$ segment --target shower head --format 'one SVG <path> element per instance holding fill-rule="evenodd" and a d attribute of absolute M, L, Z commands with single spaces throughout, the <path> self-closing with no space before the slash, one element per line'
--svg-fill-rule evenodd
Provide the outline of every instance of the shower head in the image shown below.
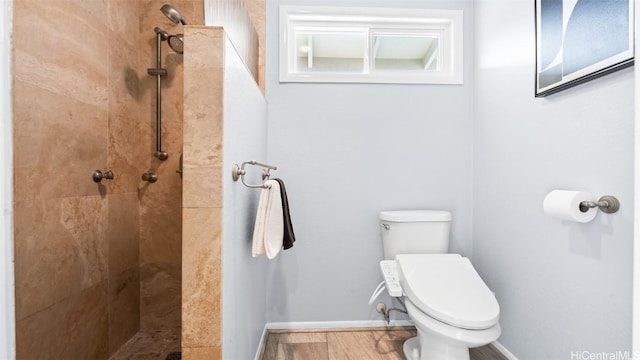
<path fill-rule="evenodd" d="M 183 44 L 184 46 L 183 38 L 183 34 L 178 34 L 174 35 L 170 35 L 168 38 L 168 43 L 171 49 L 175 52 L 179 54 L 183 54 Z"/>
<path fill-rule="evenodd" d="M 160 9 L 164 15 L 176 24 L 180 23 L 183 25 L 187 25 L 187 24 L 180 12 L 174 7 L 173 6 L 168 4 L 164 4 Z"/>
<path fill-rule="evenodd" d="M 179 54 L 183 54 L 183 34 L 170 35 L 165 31 L 158 27 L 155 27 L 154 31 L 160 39 L 160 41 L 167 41 L 171 49 L 175 52 Z M 158 43 L 158 47 L 159 45 L 161 43 Z"/>
<path fill-rule="evenodd" d="M 156 27 L 155 29 L 154 27 L 154 31 L 158 36 L 159 34 L 162 41 L 169 39 L 170 36 L 169 35 L 166 31 L 163 30 L 158 27 Z"/>

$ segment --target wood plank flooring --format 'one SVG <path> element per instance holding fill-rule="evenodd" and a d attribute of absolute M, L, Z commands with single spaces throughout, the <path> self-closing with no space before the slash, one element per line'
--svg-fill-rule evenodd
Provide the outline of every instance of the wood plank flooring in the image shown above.
<path fill-rule="evenodd" d="M 402 350 L 402 346 L 405 340 L 416 335 L 415 327 L 394 327 L 390 328 L 344 329 L 300 330 L 269 330 L 260 360 L 405 360 Z M 508 360 L 491 345 L 478 348 L 471 349 L 470 354 L 471 360 Z"/>

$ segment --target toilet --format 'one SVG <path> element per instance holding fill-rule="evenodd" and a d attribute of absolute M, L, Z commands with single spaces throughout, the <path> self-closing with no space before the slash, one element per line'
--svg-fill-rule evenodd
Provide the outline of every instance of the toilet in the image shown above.
<path fill-rule="evenodd" d="M 409 339 L 402 345 L 406 360 L 469 360 L 469 348 L 484 346 L 498 339 L 501 333 L 499 322 L 499 305 L 494 295 L 477 273 L 468 259 L 457 254 L 448 254 L 451 213 L 437 210 L 420 210 L 416 211 L 381 211 L 380 216 L 384 256 L 385 260 L 395 260 L 404 302 L 409 316 L 417 328 L 417 336 Z"/>

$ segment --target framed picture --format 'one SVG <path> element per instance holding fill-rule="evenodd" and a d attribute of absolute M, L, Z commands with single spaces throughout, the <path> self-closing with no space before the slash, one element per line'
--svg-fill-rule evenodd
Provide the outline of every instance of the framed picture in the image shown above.
<path fill-rule="evenodd" d="M 574 86 L 632 65 L 634 60 L 634 25 L 633 0 L 535 0 L 536 28 L 536 80 L 535 97 L 542 97 Z"/>

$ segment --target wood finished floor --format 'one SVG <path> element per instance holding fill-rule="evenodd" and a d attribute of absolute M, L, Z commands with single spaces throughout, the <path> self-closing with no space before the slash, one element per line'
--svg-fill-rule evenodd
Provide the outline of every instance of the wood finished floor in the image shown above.
<path fill-rule="evenodd" d="M 402 351 L 403 342 L 407 339 L 416 335 L 415 327 L 395 327 L 393 328 L 321 330 L 294 330 L 290 331 L 278 330 L 272 330 L 268 333 L 261 360 L 405 360 Z M 491 345 L 482 347 L 471 349 L 470 354 L 471 360 L 508 360 Z"/>

